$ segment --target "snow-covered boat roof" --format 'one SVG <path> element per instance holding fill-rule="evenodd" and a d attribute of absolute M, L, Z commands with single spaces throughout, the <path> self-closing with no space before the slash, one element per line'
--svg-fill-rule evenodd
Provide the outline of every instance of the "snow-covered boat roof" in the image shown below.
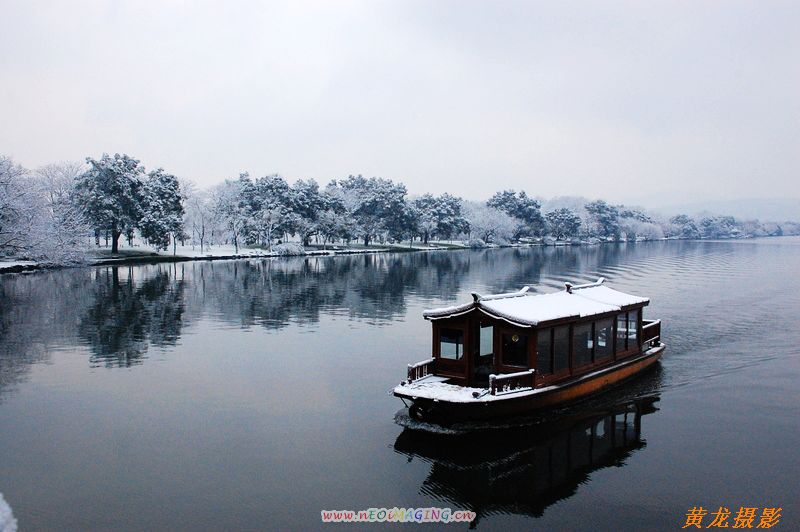
<path fill-rule="evenodd" d="M 450 307 L 438 308 L 424 311 L 423 316 L 427 319 L 435 320 L 457 316 L 471 311 L 476 308 L 492 317 L 505 320 L 520 326 L 535 326 L 541 323 L 560 319 L 579 318 L 619 311 L 624 307 L 649 303 L 650 299 L 625 293 L 603 286 L 604 278 L 593 283 L 575 286 L 566 282 L 566 291 L 544 294 L 531 294 L 527 286 L 517 292 L 484 296 L 474 293 L 472 302 Z"/>

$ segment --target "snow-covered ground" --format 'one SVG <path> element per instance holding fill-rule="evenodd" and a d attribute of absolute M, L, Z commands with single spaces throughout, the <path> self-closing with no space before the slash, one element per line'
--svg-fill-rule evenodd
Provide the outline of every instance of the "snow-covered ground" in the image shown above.
<path fill-rule="evenodd" d="M 209 257 L 207 258 L 230 257 L 237 256 L 248 257 L 273 256 L 265 250 L 257 249 L 239 248 L 238 253 L 233 245 L 217 245 L 204 247 L 202 253 L 199 246 L 179 246 L 175 250 L 175 256 L 196 258 Z M 102 249 L 96 258 L 101 260 L 112 259 L 125 259 L 140 256 L 152 255 L 169 256 L 173 256 L 173 249 L 163 250 L 158 251 L 148 246 L 143 245 L 130 247 L 124 246 L 120 246 L 120 255 L 116 256 L 111 256 L 107 249 Z"/>
<path fill-rule="evenodd" d="M 393 249 L 402 249 L 406 250 L 410 249 L 419 250 L 438 250 L 454 248 L 467 248 L 468 246 L 462 242 L 454 241 L 440 242 L 430 241 L 430 243 L 426 245 L 419 242 L 414 242 L 412 246 L 409 246 L 408 243 L 387 243 L 382 246 Z"/>
<path fill-rule="evenodd" d="M 150 257 L 174 257 L 193 260 L 214 259 L 252 258 L 266 258 L 286 256 L 287 254 L 276 251 L 271 252 L 264 249 L 241 248 L 237 251 L 233 245 L 216 245 L 205 247 L 201 253 L 199 246 L 177 246 L 173 254 L 173 249 L 158 251 L 149 246 L 120 246 L 120 253 L 112 256 L 106 247 L 91 251 L 88 256 L 88 264 L 97 264 L 122 263 L 129 261 L 141 260 Z M 313 248 L 308 248 L 304 251 L 306 256 L 344 255 L 349 254 L 376 253 L 395 250 L 410 249 L 406 246 L 392 245 L 365 248 L 336 245 L 325 249 Z M 0 273 L 34 269 L 40 266 L 35 261 L 7 260 L 0 259 Z M 415 251 L 446 249 L 453 246 L 438 246 L 434 244 L 428 246 L 414 246 Z"/>
<path fill-rule="evenodd" d="M 233 245 L 216 245 L 204 247 L 202 253 L 199 246 L 179 246 L 175 250 L 174 255 L 179 257 L 200 258 L 255 257 L 274 257 L 282 255 L 275 251 L 271 252 L 265 249 L 257 249 L 242 247 L 237 251 Z M 382 248 L 370 248 L 366 249 L 354 248 L 349 248 L 342 246 L 332 246 L 325 250 L 310 248 L 306 250 L 306 254 L 312 254 L 362 253 L 367 252 L 386 251 Z M 173 249 L 157 251 L 147 246 L 136 246 L 132 247 L 121 247 L 120 250 L 123 254 L 116 258 L 126 259 L 134 253 L 141 253 L 142 255 L 155 254 L 162 256 L 173 256 Z M 99 260 L 113 257 L 100 255 Z"/>
<path fill-rule="evenodd" d="M 204 247 L 201 253 L 199 245 L 177 246 L 173 254 L 173 249 L 160 250 L 144 245 L 127 246 L 121 241 L 118 255 L 111 255 L 109 246 L 89 250 L 87 258 L 89 264 L 124 263 L 130 261 L 139 261 L 153 257 L 162 257 L 166 260 L 171 257 L 193 260 L 214 259 L 253 258 L 267 258 L 285 256 L 288 254 L 262 249 L 240 247 L 238 253 L 234 245 L 214 245 Z M 440 242 L 432 241 L 426 245 L 416 241 L 411 248 L 406 244 L 382 244 L 366 248 L 359 245 L 348 246 L 341 244 L 328 245 L 324 250 L 315 245 L 305 249 L 305 255 L 310 256 L 340 255 L 412 250 L 417 251 L 430 251 L 467 248 L 466 244 L 455 241 Z M 0 258 L 0 273 L 4 273 L 35 269 L 41 266 L 37 262 L 21 260 L 5 260 Z"/>
<path fill-rule="evenodd" d="M 382 244 L 367 248 L 360 246 L 349 246 L 342 244 L 327 245 L 325 250 L 315 246 L 306 248 L 306 255 L 326 255 L 381 252 L 395 250 L 439 250 L 457 247 L 466 247 L 463 243 L 453 242 L 431 242 L 427 246 L 416 241 L 411 249 L 407 244 Z M 257 249 L 242 247 L 237 252 L 234 246 L 225 244 L 208 246 L 204 247 L 201 253 L 199 245 L 177 246 L 174 255 L 180 257 L 198 258 L 261 257 L 269 257 L 282 256 L 277 251 L 270 252 L 265 249 Z M 98 260 L 117 259 L 121 260 L 141 255 L 156 254 L 162 256 L 173 256 L 172 248 L 158 251 L 146 245 L 126 246 L 120 245 L 120 255 L 112 257 L 108 252 L 108 248 L 101 248 L 101 252 L 96 255 Z"/>
<path fill-rule="evenodd" d="M 12 511 L 10 507 L 3 498 L 2 493 L 0 493 L 0 532 L 17 532 L 17 522 L 13 515 Z"/>

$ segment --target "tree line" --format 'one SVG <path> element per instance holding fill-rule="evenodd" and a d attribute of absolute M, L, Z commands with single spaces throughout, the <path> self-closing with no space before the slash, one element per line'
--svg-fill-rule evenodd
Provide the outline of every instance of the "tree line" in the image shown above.
<path fill-rule="evenodd" d="M 405 185 L 388 179 L 355 175 L 333 180 L 323 188 L 315 181 L 300 179 L 291 184 L 277 174 L 253 178 L 247 172 L 204 190 L 160 168 L 148 172 L 139 160 L 125 154 L 103 155 L 97 159 L 87 158 L 85 164 L 65 163 L 50 165 L 30 171 L 15 163 L 10 157 L 0 156 L 0 255 L 57 263 L 81 262 L 93 246 L 110 246 L 112 253 L 118 253 L 120 239 L 125 238 L 130 246 L 138 238 L 157 250 L 176 249 L 177 244 L 198 246 L 202 253 L 214 245 L 233 245 L 237 254 L 242 246 L 284 251 L 310 246 L 351 245 L 356 242 L 364 246 L 439 241 L 459 241 L 473 247 L 521 242 L 651 240 L 665 238 L 729 238 L 800 234 L 800 224 L 793 222 L 764 222 L 711 215 L 696 218 L 683 214 L 664 219 L 636 208 L 580 198 L 559 198 L 545 202 L 522 191 L 501 190 L 484 202 L 467 201 L 449 194 L 409 197 Z"/>

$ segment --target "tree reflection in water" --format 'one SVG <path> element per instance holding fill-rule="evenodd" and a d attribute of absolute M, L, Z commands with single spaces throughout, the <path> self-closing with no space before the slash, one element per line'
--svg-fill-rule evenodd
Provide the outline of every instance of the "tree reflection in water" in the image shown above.
<path fill-rule="evenodd" d="M 96 271 L 94 287 L 94 302 L 86 311 L 78 326 L 79 335 L 90 347 L 92 364 L 127 367 L 140 363 L 149 345 L 160 347 L 175 345 L 180 336 L 184 309 L 184 280 L 176 278 L 177 267 L 171 272 L 169 267 L 160 268 L 151 276 L 139 282 L 134 281 L 134 267 L 113 267 Z"/>
<path fill-rule="evenodd" d="M 85 308 L 84 304 L 91 291 L 92 282 L 86 270 L 65 270 L 54 272 L 41 272 L 34 274 L 12 274 L 0 275 L 0 402 L 5 394 L 26 378 L 32 364 L 50 361 L 50 350 L 69 343 L 75 335 L 75 326 Z"/>
<path fill-rule="evenodd" d="M 594 407 L 581 411 L 575 407 L 553 419 L 504 429 L 452 434 L 442 434 L 406 428 L 398 437 L 394 445 L 395 451 L 408 457 L 409 461 L 416 458 L 431 463 L 430 472 L 420 488 L 421 492 L 454 508 L 467 509 L 478 513 L 473 528 L 481 517 L 501 513 L 521 514 L 540 517 L 549 506 L 576 493 L 579 485 L 588 481 L 592 472 L 607 467 L 624 465 L 626 459 L 634 452 L 646 446 L 642 434 L 642 416 L 658 411 L 654 404 L 659 400 L 658 394 L 601 408 Z"/>
<path fill-rule="evenodd" d="M 91 364 L 125 368 L 143 363 L 149 348 L 175 346 L 186 329 L 204 319 L 241 328 L 259 327 L 270 330 L 279 330 L 291 324 L 312 325 L 328 314 L 385 326 L 406 313 L 410 299 L 433 305 L 454 303 L 464 289 L 499 292 L 532 283 L 534 290 L 552 290 L 566 275 L 574 280 L 588 279 L 600 269 L 630 260 L 645 260 L 661 251 L 656 247 L 620 245 L 581 248 L 522 248 L 363 255 L 181 263 L 70 269 L 0 277 L 0 394 L 24 376 L 32 363 L 49 361 L 52 348 L 62 345 L 74 346 L 76 342 L 88 346 Z"/>

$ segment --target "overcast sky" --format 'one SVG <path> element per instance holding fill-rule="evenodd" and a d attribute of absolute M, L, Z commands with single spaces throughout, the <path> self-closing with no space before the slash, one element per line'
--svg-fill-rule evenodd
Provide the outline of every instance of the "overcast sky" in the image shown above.
<path fill-rule="evenodd" d="M 500 188 L 521 188 L 539 196 L 578 195 L 649 204 L 751 197 L 800 197 L 800 1 L 630 2 L 375 1 L 347 2 L 56 1 L 0 0 L 0 151 L 27 167 L 121 151 L 205 186 L 247 170 L 254 176 L 279 172 L 289 180 L 312 177 L 322 182 L 356 173 L 402 180 L 413 194 L 450 192 L 472 199 L 484 199 Z"/>

